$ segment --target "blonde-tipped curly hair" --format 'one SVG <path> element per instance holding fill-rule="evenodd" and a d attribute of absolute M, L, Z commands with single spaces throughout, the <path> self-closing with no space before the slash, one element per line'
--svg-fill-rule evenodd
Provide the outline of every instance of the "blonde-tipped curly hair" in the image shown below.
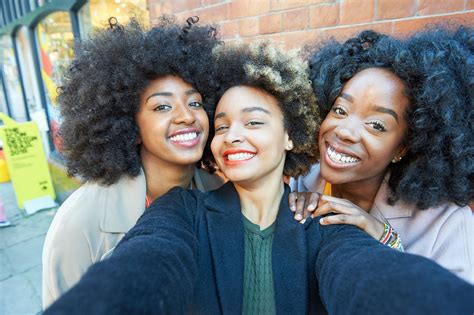
<path fill-rule="evenodd" d="M 215 51 L 216 79 L 219 84 L 216 103 L 221 96 L 230 88 L 236 86 L 252 86 L 262 89 L 274 96 L 277 100 L 284 117 L 284 125 L 295 147 L 287 153 L 284 169 L 284 175 L 295 177 L 307 173 L 312 163 L 317 161 L 319 152 L 318 148 L 317 135 L 321 121 L 317 104 L 317 100 L 312 88 L 309 78 L 307 65 L 294 53 L 286 53 L 266 42 L 250 45 L 219 46 Z"/>

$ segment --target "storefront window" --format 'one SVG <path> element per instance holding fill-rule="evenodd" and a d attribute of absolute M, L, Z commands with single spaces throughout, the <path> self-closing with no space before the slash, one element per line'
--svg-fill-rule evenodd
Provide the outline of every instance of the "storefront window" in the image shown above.
<path fill-rule="evenodd" d="M 73 43 L 74 41 L 69 13 L 67 12 L 56 12 L 48 16 L 36 26 L 35 33 L 37 38 L 39 51 L 38 51 L 41 67 L 41 74 L 45 91 L 51 131 L 56 150 L 61 151 L 61 144 L 57 134 L 59 120 L 60 122 L 59 112 L 57 104 L 57 88 L 62 85 L 62 76 L 64 71 L 72 60 L 73 56 Z"/>
<path fill-rule="evenodd" d="M 2 60 L 1 68 L 5 86 L 7 90 L 7 95 L 10 106 L 12 118 L 19 122 L 23 122 L 27 120 L 27 116 L 23 96 L 21 84 L 19 80 L 19 74 L 14 52 L 12 40 L 9 36 L 3 36 L 0 41 L 1 50 L 1 62 Z"/>
<path fill-rule="evenodd" d="M 8 115 L 8 111 L 7 106 L 5 93 L 4 92 L 2 76 L 0 74 L 0 112 L 1 112 Z"/>
<path fill-rule="evenodd" d="M 134 17 L 146 26 L 149 24 L 149 13 L 147 9 L 147 0 L 91 0 L 83 6 L 79 12 L 79 17 L 80 31 L 83 38 L 87 36 L 93 28 L 102 28 L 108 26 L 108 19 L 111 17 L 115 17 L 119 23 L 126 24 L 132 16 Z"/>

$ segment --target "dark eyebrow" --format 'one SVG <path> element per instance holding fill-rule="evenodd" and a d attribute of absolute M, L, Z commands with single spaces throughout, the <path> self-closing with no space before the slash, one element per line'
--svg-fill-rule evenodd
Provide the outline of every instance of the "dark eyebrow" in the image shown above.
<path fill-rule="evenodd" d="M 353 97 L 350 95 L 346 93 L 341 93 L 339 97 L 343 98 L 352 103 L 353 103 Z"/>
<path fill-rule="evenodd" d="M 214 120 L 218 120 L 216 119 L 224 117 L 226 116 L 226 113 L 225 112 L 221 112 L 215 115 Z"/>
<path fill-rule="evenodd" d="M 269 115 L 271 115 L 271 112 L 261 107 L 254 106 L 256 107 L 247 107 L 241 110 L 241 111 L 246 113 L 256 111 L 260 111 L 265 113 Z M 226 116 L 226 114 L 225 112 L 221 112 L 217 114 L 216 114 L 214 118 L 214 120 L 216 120 L 218 119 Z"/>
<path fill-rule="evenodd" d="M 242 112 L 247 112 L 260 111 L 265 113 L 271 116 L 271 112 L 261 107 L 260 107 L 254 106 L 256 107 L 247 107 L 243 109 L 242 108 Z"/>
<path fill-rule="evenodd" d="M 398 118 L 398 116 L 396 112 L 390 109 L 385 107 L 377 106 L 375 104 L 374 109 L 376 111 L 382 113 L 388 114 L 394 117 L 397 122 L 399 121 Z"/>
<path fill-rule="evenodd" d="M 169 97 L 173 95 L 173 93 L 171 92 L 156 92 L 158 93 L 154 93 L 147 97 L 147 100 L 146 98 L 145 103 L 151 98 L 157 96 L 165 96 Z M 190 89 L 185 92 L 186 95 L 200 94 L 199 93 L 198 91 L 194 89 Z"/>

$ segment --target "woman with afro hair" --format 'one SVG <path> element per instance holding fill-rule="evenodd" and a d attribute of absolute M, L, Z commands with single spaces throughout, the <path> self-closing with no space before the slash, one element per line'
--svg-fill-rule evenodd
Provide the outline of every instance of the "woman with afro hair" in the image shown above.
<path fill-rule="evenodd" d="M 217 190 L 206 193 L 176 187 L 155 201 L 122 240 L 110 257 L 92 266 L 77 284 L 43 314 L 343 314 L 393 314 L 470 313 L 474 306 L 472 302 L 474 287 L 428 259 L 395 251 L 381 244 L 355 226 L 323 226 L 311 218 L 302 225 L 294 220 L 287 201 L 290 190 L 283 180 L 283 175 L 297 176 L 305 173 L 317 158 L 319 117 L 316 101 L 304 63 L 266 44 L 255 46 L 226 47 L 217 54 L 219 98 L 214 117 L 214 133 L 211 148 L 216 164 L 230 181 Z"/>
<path fill-rule="evenodd" d="M 323 215 L 320 224 L 349 224 L 357 226 L 376 239 L 392 247 L 402 249 L 400 237 L 405 251 L 430 258 L 469 282 L 474 282 L 474 216 L 467 203 L 474 198 L 474 135 L 472 122 L 474 118 L 474 31 L 467 27 L 460 27 L 454 31 L 440 27 L 416 33 L 403 41 L 371 31 L 365 31 L 343 43 L 332 41 L 319 47 L 310 59 L 311 78 L 323 117 L 319 135 L 320 163 L 313 166 L 309 174 L 292 180 L 292 188 L 300 193 L 293 195 L 290 207 L 295 211 L 295 203 L 306 203 L 315 216 Z M 323 194 L 318 203 L 318 194 L 302 193 L 307 191 Z M 303 214 L 297 211 L 295 218 L 300 220 Z"/>
<path fill-rule="evenodd" d="M 149 203 L 175 186 L 204 190 L 215 189 L 223 183 L 218 177 L 196 168 L 207 142 L 209 126 L 207 111 L 212 114 L 213 68 L 209 66 L 214 48 L 220 44 L 213 27 L 195 25 L 197 18 L 189 18 L 186 25 L 179 25 L 171 18 L 163 17 L 158 25 L 146 31 L 134 20 L 127 26 L 119 25 L 113 17 L 109 20 L 110 28 L 98 31 L 89 39 L 77 45 L 75 59 L 65 75 L 66 82 L 59 95 L 62 123 L 60 131 L 69 174 L 79 176 L 85 183 L 63 203 L 53 221 L 47 235 L 43 252 L 43 305 L 46 307 L 77 282 L 89 266 L 105 257 L 113 249 L 141 215 Z"/>

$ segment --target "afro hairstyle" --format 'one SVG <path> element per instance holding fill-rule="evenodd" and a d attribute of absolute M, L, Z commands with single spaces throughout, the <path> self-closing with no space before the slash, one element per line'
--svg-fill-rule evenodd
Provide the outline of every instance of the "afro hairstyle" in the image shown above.
<path fill-rule="evenodd" d="M 189 18 L 186 24 L 181 25 L 176 23 L 174 18 L 162 16 L 158 25 L 147 30 L 135 20 L 124 26 L 109 18 L 110 28 L 95 31 L 88 40 L 77 43 L 75 50 L 75 58 L 66 72 L 64 84 L 60 89 L 58 99 L 62 121 L 60 132 L 69 176 L 78 175 L 85 181 L 93 181 L 105 185 L 110 185 L 116 182 L 123 176 L 135 177 L 140 173 L 141 163 L 137 138 L 139 132 L 135 117 L 139 107 L 139 97 L 150 82 L 166 75 L 176 75 L 196 88 L 203 95 L 205 109 L 209 112 L 211 105 L 207 101 L 215 88 L 213 68 L 209 66 L 213 49 L 220 44 L 214 27 L 207 25 L 197 25 L 198 17 Z"/>
<path fill-rule="evenodd" d="M 275 97 L 284 117 L 284 126 L 295 147 L 287 153 L 284 168 L 284 174 L 288 176 L 298 176 L 308 172 L 311 164 L 317 161 L 319 151 L 316 134 L 319 130 L 320 122 L 316 97 L 313 93 L 308 75 L 307 66 L 296 54 L 285 53 L 267 43 L 261 43 L 252 45 L 238 45 L 222 47 L 217 50 L 215 64 L 218 70 L 216 78 L 218 85 L 216 96 L 218 100 L 229 89 L 236 86 L 249 86 L 261 89 Z"/>
<path fill-rule="evenodd" d="M 318 45 L 315 52 L 309 57 L 310 73 L 314 91 L 318 96 L 321 113 L 325 117 L 347 81 L 363 69 L 375 67 L 387 69 L 399 77 L 405 83 L 405 94 L 411 100 L 405 116 L 408 126 L 404 140 L 408 152 L 399 163 L 391 163 L 389 167 L 390 175 L 388 184 L 390 189 L 388 203 L 393 204 L 399 199 L 423 209 L 449 202 L 465 205 L 473 199 L 474 141 L 473 125 L 474 117 L 473 105 L 474 81 L 474 38 L 472 28 L 460 27 L 453 31 L 447 27 L 437 26 L 430 29 L 419 31 L 405 39 L 397 39 L 372 31 L 363 31 L 358 36 L 341 43 L 334 40 Z"/>

